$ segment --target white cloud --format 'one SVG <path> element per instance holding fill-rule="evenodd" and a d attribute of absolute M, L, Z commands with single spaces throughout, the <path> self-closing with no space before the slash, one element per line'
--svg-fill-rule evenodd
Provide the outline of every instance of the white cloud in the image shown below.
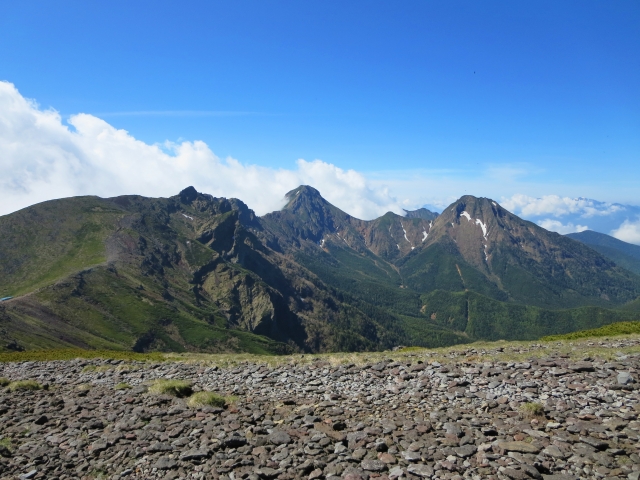
<path fill-rule="evenodd" d="M 278 209 L 283 205 L 284 193 L 302 184 L 314 185 L 328 201 L 357 217 L 370 220 L 390 210 L 401 214 L 402 206 L 383 185 L 374 185 L 361 174 L 353 170 L 344 170 L 326 162 L 298 160 L 296 170 L 276 169 L 244 164 L 232 158 L 219 159 L 203 141 L 150 145 L 136 139 L 124 130 L 118 130 L 100 118 L 86 114 L 72 115 L 66 126 L 56 111 L 42 109 L 33 101 L 24 98 L 11 83 L 0 81 L 0 215 L 49 199 L 88 194 L 105 197 L 126 194 L 139 194 L 147 196 L 172 196 L 190 184 L 203 192 L 218 196 L 241 198 L 260 215 Z"/>
<path fill-rule="evenodd" d="M 505 208 L 518 215 L 521 215 L 526 217 L 548 215 L 559 217 L 570 214 L 576 214 L 583 218 L 588 218 L 596 216 L 604 216 L 612 214 L 625 209 L 622 205 L 612 204 L 584 198 L 577 198 L 563 197 L 556 195 L 546 195 L 538 198 L 521 194 L 517 194 L 507 198 L 502 198 L 501 203 Z"/>
<path fill-rule="evenodd" d="M 562 234 L 581 232 L 589 229 L 588 226 L 579 225 L 575 225 L 572 223 L 562 224 L 560 221 L 551 219 L 543 219 L 545 220 L 537 221 L 538 225 L 547 230 L 555 232 Z"/>
<path fill-rule="evenodd" d="M 613 237 L 626 242 L 638 245 L 640 245 L 640 218 L 634 221 L 626 220 L 620 225 L 620 227 L 614 230 L 610 233 Z"/>

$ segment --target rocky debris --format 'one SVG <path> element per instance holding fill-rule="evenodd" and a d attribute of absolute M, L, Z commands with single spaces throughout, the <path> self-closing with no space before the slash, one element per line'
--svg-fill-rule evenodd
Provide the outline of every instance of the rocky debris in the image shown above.
<path fill-rule="evenodd" d="M 620 372 L 617 377 L 618 384 L 625 385 L 635 382 L 633 378 L 629 372 Z"/>
<path fill-rule="evenodd" d="M 613 361 L 588 357 L 579 361 L 546 348 L 524 361 L 484 361 L 484 355 L 452 354 L 447 364 L 434 361 L 428 354 L 407 356 L 401 361 L 380 361 L 363 365 L 347 364 L 335 365 L 323 360 L 274 366 L 246 363 L 224 369 L 201 364 L 125 362 L 112 360 L 0 363 L 0 376 L 11 380 L 30 379 L 49 384 L 49 390 L 11 392 L 0 388 L 0 478 L 73 479 L 77 478 L 140 479 L 208 478 L 221 479 L 420 479 L 639 479 L 640 473 L 640 391 L 634 379 L 640 370 L 640 353 L 620 354 Z M 189 408 L 185 399 L 147 393 L 146 384 L 157 377 L 190 380 L 196 390 L 210 390 L 235 399 L 227 408 Z M 612 349 L 639 346 L 640 340 L 599 342 Z M 123 382 L 133 388 L 115 390 Z"/>

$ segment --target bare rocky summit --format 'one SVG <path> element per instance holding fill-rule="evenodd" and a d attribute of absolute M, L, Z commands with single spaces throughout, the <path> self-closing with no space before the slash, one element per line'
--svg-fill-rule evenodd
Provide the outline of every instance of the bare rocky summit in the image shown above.
<path fill-rule="evenodd" d="M 469 346 L 442 352 L 418 351 L 411 353 L 353 357 L 367 363 L 343 363 L 339 357 L 288 357 L 272 363 L 242 363 L 224 369 L 205 362 L 127 362 L 112 360 L 86 360 L 9 363 L 0 364 L 0 376 L 13 380 L 32 379 L 49 388 L 32 391 L 0 390 L 0 479 L 134 478 L 309 479 L 465 478 L 478 479 L 566 479 L 579 478 L 638 479 L 640 475 L 640 393 L 640 338 L 627 338 L 584 343 L 609 353 L 606 359 L 588 349 L 572 356 L 548 343 L 485 348 Z M 213 391 L 236 399 L 225 408 L 190 408 L 185 399 L 148 393 L 146 385 L 157 378 L 190 380 L 195 390 Z M 124 382 L 133 388 L 116 390 Z"/>

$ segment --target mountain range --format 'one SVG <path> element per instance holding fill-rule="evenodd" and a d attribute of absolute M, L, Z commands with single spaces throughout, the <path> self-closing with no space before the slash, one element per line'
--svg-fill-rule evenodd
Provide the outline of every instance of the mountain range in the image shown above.
<path fill-rule="evenodd" d="M 170 199 L 124 196 L 112 198 L 76 197 L 45 202 L 0 218 L 0 297 L 13 297 L 0 302 L 0 349 L 35 349 L 64 347 L 215 352 L 230 351 L 273 353 L 387 349 L 399 345 L 441 346 L 483 339 L 535 339 L 543 335 L 567 332 L 640 317 L 640 278 L 632 266 L 589 242 L 553 233 L 512 214 L 491 199 L 464 196 L 438 214 L 422 208 L 401 216 L 390 212 L 370 222 L 354 218 L 326 201 L 317 190 L 304 185 L 288 193 L 283 209 L 258 218 L 241 200 L 212 197 L 189 187 Z"/>

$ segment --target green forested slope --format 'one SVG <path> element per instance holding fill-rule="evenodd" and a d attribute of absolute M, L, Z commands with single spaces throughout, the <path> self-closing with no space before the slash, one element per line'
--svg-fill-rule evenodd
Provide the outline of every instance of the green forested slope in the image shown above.
<path fill-rule="evenodd" d="M 444 327 L 449 327 L 456 331 L 463 332 L 471 338 L 491 340 L 506 339 L 513 340 L 517 339 L 530 340 L 546 335 L 565 333 L 597 327 L 610 323 L 638 319 L 638 313 L 590 306 L 571 309 L 550 310 L 528 305 L 501 302 L 473 292 L 454 292 L 435 291 L 420 297 L 425 304 L 424 312 L 429 319 Z"/>

